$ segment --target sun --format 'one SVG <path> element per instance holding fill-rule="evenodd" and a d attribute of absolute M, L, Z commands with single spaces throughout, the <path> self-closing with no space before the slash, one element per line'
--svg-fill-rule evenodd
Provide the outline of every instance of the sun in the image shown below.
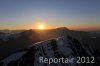
<path fill-rule="evenodd" d="M 45 25 L 43 24 L 39 24 L 38 27 L 39 30 L 41 30 L 45 29 Z"/>

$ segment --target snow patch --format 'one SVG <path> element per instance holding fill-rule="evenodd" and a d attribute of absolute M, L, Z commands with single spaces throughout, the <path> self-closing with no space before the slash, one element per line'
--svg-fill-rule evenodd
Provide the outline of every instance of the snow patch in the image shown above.
<path fill-rule="evenodd" d="M 26 53 L 28 52 L 26 51 L 22 51 L 24 52 L 18 52 L 13 54 L 9 56 L 5 59 L 2 61 L 0 62 L 4 62 L 4 66 L 7 66 L 8 63 L 12 61 L 16 61 L 17 60 L 21 57 Z"/>

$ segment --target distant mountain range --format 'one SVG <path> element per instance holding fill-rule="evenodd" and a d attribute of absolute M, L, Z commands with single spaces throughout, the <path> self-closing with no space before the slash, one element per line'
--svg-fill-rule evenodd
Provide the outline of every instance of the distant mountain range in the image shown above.
<path fill-rule="evenodd" d="M 46 30 L 41 30 L 43 31 L 39 30 L 22 30 L 18 31 L 17 29 L 17 31 L 13 31 L 8 33 L 6 32 L 7 33 L 1 32 L 0 33 L 0 57 L 4 56 L 4 57 L 12 53 L 13 52 L 17 51 L 18 50 L 23 49 L 32 44 L 38 42 L 54 38 L 56 38 L 64 36 L 69 36 L 73 37 L 81 42 L 81 43 L 90 45 L 90 46 L 94 48 L 99 49 L 100 45 L 99 46 L 100 42 L 99 40 L 100 40 L 100 39 L 97 40 L 95 42 L 92 40 L 93 41 L 91 45 L 91 40 L 89 41 L 86 40 L 89 39 L 93 37 L 97 37 L 93 39 L 95 39 L 100 37 L 100 35 L 95 33 L 80 31 L 78 31 L 70 30 L 64 27 L 61 27 L 61 28 Z"/>

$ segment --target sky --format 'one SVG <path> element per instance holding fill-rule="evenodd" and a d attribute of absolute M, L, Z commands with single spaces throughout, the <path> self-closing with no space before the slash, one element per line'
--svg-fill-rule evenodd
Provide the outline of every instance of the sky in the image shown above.
<path fill-rule="evenodd" d="M 91 30 L 100 29 L 100 0 L 0 0 L 0 29 L 32 29 L 36 28 L 36 26 L 40 23 L 44 24 L 48 27 L 46 28 L 64 27 L 67 27 L 71 29 L 86 30 Z"/>

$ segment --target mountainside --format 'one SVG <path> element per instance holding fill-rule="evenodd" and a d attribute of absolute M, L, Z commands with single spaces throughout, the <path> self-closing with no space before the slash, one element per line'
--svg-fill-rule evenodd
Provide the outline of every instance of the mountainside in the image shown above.
<path fill-rule="evenodd" d="M 100 50 L 100 37 L 88 37 L 90 38 L 85 38 L 81 41 L 85 44 L 91 44 L 91 46 L 95 49 L 96 49 Z"/>
<path fill-rule="evenodd" d="M 100 66 L 100 56 L 99 58 L 100 54 L 100 53 L 96 52 L 88 46 L 86 45 L 81 44 L 79 41 L 69 36 L 63 36 L 65 37 L 61 37 L 48 40 L 39 42 L 34 44 L 30 46 L 25 49 L 18 51 L 14 53 L 13 53 L 0 61 L 0 66 Z M 39 59 L 40 57 L 47 58 L 47 59 L 52 58 L 74 58 L 74 61 L 73 62 L 63 63 L 41 63 Z M 79 57 L 77 56 L 82 57 L 94 57 L 94 60 L 89 63 L 76 63 L 78 59 L 78 58 L 75 57 Z"/>
<path fill-rule="evenodd" d="M 21 31 L 9 31 L 11 32 L 7 31 L 8 32 L 10 33 L 5 33 L 1 32 L 0 35 L 0 57 L 3 57 L 9 55 L 11 53 L 21 49 L 25 48 L 30 45 L 35 43 L 38 42 L 46 40 L 53 38 L 61 37 L 64 36 L 68 35 L 73 37 L 79 40 L 83 40 L 81 41 L 84 42 L 90 43 L 81 39 L 92 37 L 95 37 L 100 36 L 93 33 L 78 31 L 76 31 L 70 30 L 65 27 L 62 27 L 60 28 L 48 30 L 41 30 L 43 31 L 39 30 L 29 30 L 23 31 L 25 30 Z M 97 48 L 100 47 L 99 44 L 100 43 L 96 44 L 96 47 L 94 43 L 92 46 L 94 46 Z M 90 45 L 92 44 L 87 44 Z M 96 40 L 95 42 L 97 42 Z"/>

